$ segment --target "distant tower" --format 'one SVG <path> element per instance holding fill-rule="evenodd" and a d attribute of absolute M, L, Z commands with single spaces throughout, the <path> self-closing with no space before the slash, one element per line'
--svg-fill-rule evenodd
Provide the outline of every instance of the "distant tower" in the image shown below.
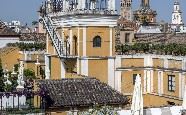
<path fill-rule="evenodd" d="M 150 6 L 150 0 L 141 0 L 140 8 L 137 10 L 133 12 L 134 18 L 134 20 L 140 22 L 141 24 L 146 23 L 155 23 L 156 22 L 156 18 L 157 12 L 151 9 Z"/>
<path fill-rule="evenodd" d="M 180 30 L 183 26 L 184 25 L 182 19 L 182 14 L 181 16 L 182 13 L 180 9 L 180 2 L 179 4 L 178 0 L 176 0 L 174 3 L 174 11 L 172 13 L 172 19 L 171 28 L 175 31 L 180 31 Z"/>
<path fill-rule="evenodd" d="M 128 20 L 132 20 L 132 0 L 121 0 L 120 7 L 121 5 L 121 10 L 120 15 L 126 19 Z"/>
<path fill-rule="evenodd" d="M 144 7 L 142 8 L 147 7 L 145 8 L 150 8 L 150 5 L 149 0 L 141 0 L 141 7 Z"/>

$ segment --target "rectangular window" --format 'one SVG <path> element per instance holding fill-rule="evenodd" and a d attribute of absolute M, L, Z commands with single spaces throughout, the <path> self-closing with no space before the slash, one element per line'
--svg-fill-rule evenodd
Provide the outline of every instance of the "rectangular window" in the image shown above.
<path fill-rule="evenodd" d="M 137 74 L 133 74 L 133 85 L 135 85 L 135 82 Z"/>
<path fill-rule="evenodd" d="M 125 43 L 129 43 L 130 35 L 130 33 L 125 33 Z"/>
<path fill-rule="evenodd" d="M 137 74 L 133 74 L 133 85 L 135 85 L 135 82 Z M 139 74 L 140 76 L 142 75 L 140 74 Z"/>
<path fill-rule="evenodd" d="M 168 91 L 175 91 L 175 86 L 176 88 L 175 81 L 176 83 L 175 79 L 175 75 L 168 75 Z"/>

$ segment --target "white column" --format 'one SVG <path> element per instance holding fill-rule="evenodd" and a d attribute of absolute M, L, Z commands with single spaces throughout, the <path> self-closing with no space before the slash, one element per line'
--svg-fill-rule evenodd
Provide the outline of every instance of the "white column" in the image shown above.
<path fill-rule="evenodd" d="M 23 51 L 24 55 L 24 60 L 27 61 L 28 60 L 27 56 L 29 54 L 25 51 Z"/>
<path fill-rule="evenodd" d="M 66 1 L 65 4 L 66 8 L 65 6 L 66 9 L 64 10 L 69 10 L 69 0 L 64 0 Z"/>
<path fill-rule="evenodd" d="M 114 87 L 116 88 L 114 89 L 120 92 L 121 92 L 121 76 L 122 78 L 121 73 L 123 72 L 119 71 L 115 71 L 117 70 L 113 71 L 115 72 L 115 79 L 114 77 L 115 85 Z M 115 63 L 115 69 L 120 67 L 121 67 L 121 57 L 120 56 L 116 56 Z"/>
<path fill-rule="evenodd" d="M 158 94 L 161 96 L 163 93 L 163 71 L 159 71 L 158 74 Z"/>
<path fill-rule="evenodd" d="M 168 68 L 168 59 L 166 58 L 164 58 L 164 68 Z"/>
<path fill-rule="evenodd" d="M 186 68 L 186 61 L 185 57 L 182 61 L 182 69 L 185 70 Z"/>
<path fill-rule="evenodd" d="M 182 74 L 182 99 L 184 97 L 185 85 L 185 76 L 186 75 Z"/>
<path fill-rule="evenodd" d="M 115 5 L 115 0 L 111 0 L 111 10 L 115 11 L 115 7 L 116 3 Z"/>
<path fill-rule="evenodd" d="M 153 90 L 153 79 L 152 75 L 152 73 L 153 75 L 152 70 L 144 70 L 144 93 L 151 93 Z"/>
<path fill-rule="evenodd" d="M 151 67 L 153 66 L 153 61 L 151 56 L 149 55 L 147 56 L 145 56 L 144 59 L 144 67 L 148 67 L 146 66 Z"/>
<path fill-rule="evenodd" d="M 146 78 L 147 82 L 146 80 L 147 84 L 147 93 L 150 93 L 151 91 L 151 73 L 148 69 L 146 72 L 146 76 L 147 80 Z"/>
<path fill-rule="evenodd" d="M 120 93 L 121 91 L 121 79 L 122 75 L 121 77 L 121 71 L 115 71 L 115 90 L 119 91 Z"/>
<path fill-rule="evenodd" d="M 81 74 L 87 76 L 88 76 L 88 60 L 86 59 L 82 59 L 81 62 Z"/>
<path fill-rule="evenodd" d="M 72 54 L 73 48 L 73 40 L 72 29 L 70 29 L 70 34 L 69 32 L 70 37 L 69 35 L 70 39 L 69 37 L 70 41 L 70 54 Z"/>
<path fill-rule="evenodd" d="M 111 0 L 108 0 L 108 10 L 111 10 Z"/>
<path fill-rule="evenodd" d="M 82 0 L 78 0 L 78 9 L 81 9 L 82 7 Z"/>
<path fill-rule="evenodd" d="M 112 32 L 113 28 L 111 26 L 110 29 L 110 56 L 112 56 L 113 45 L 112 47 L 113 43 L 113 32 L 112 34 L 113 30 Z"/>
<path fill-rule="evenodd" d="M 184 94 L 184 90 L 185 82 L 184 83 L 185 80 L 185 76 L 181 74 L 183 73 L 179 73 L 179 98 L 182 99 Z"/>
<path fill-rule="evenodd" d="M 50 79 L 50 75 L 49 64 L 49 58 L 46 54 L 45 57 L 45 77 L 46 75 L 45 79 Z"/>
<path fill-rule="evenodd" d="M 114 59 L 108 59 L 108 83 L 113 89 L 114 87 L 114 77 L 115 79 L 114 71 L 115 67 L 114 69 L 115 61 Z"/>
<path fill-rule="evenodd" d="M 80 28 L 78 26 L 78 31 L 77 42 L 78 48 L 77 46 L 78 50 L 77 48 L 78 52 L 78 56 L 80 56 Z"/>
<path fill-rule="evenodd" d="M 49 36 L 50 35 L 46 34 L 46 53 L 49 53 L 48 48 L 49 50 L 49 44 L 48 46 L 49 42 Z"/>
<path fill-rule="evenodd" d="M 78 0 L 78 4 L 77 9 L 81 9 L 82 5 L 82 0 Z"/>
<path fill-rule="evenodd" d="M 63 0 L 63 11 L 67 10 L 66 9 L 66 0 Z"/>
<path fill-rule="evenodd" d="M 81 9 L 85 9 L 85 1 L 87 0 L 82 0 L 81 3 Z"/>
<path fill-rule="evenodd" d="M 86 27 L 83 27 L 83 50 L 82 48 L 83 52 L 83 56 L 86 56 Z"/>
<path fill-rule="evenodd" d="M 144 70 L 144 91 L 142 92 L 146 93 L 147 91 L 147 81 L 146 70 Z"/>
<path fill-rule="evenodd" d="M 152 93 L 154 89 L 153 80 L 153 70 L 150 70 L 150 93 Z"/>
<path fill-rule="evenodd" d="M 65 78 L 66 72 L 66 70 L 64 60 L 60 60 L 61 66 L 61 78 Z"/>
<path fill-rule="evenodd" d="M 77 74 L 80 74 L 80 61 L 78 57 L 77 60 Z"/>

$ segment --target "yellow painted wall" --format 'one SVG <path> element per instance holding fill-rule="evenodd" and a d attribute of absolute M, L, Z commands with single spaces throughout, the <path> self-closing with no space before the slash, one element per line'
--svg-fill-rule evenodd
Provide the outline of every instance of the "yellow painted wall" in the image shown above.
<path fill-rule="evenodd" d="M 87 41 L 87 46 L 86 50 L 87 56 L 109 56 L 110 54 L 109 55 L 110 43 L 110 28 L 106 27 L 87 27 L 87 36 L 86 36 L 87 38 L 86 43 Z M 97 35 L 101 37 L 101 47 L 93 47 L 93 39 L 96 35 L 97 37 Z"/>
<path fill-rule="evenodd" d="M 144 108 L 149 108 L 156 107 L 154 108 L 158 107 L 169 106 L 167 102 L 168 101 L 176 103 L 174 104 L 177 105 L 181 105 L 182 104 L 182 100 L 180 100 L 176 98 L 169 98 L 165 96 L 161 96 L 153 94 L 143 94 L 143 102 Z M 126 96 L 130 99 L 130 105 L 132 102 L 132 95 L 131 95 Z"/>
<path fill-rule="evenodd" d="M 108 77 L 107 79 L 108 73 L 108 65 L 107 67 L 108 63 L 107 59 L 103 60 L 95 60 L 97 59 L 94 60 L 90 59 L 92 60 L 88 60 L 88 74 L 90 77 L 94 77 L 98 79 L 103 82 L 108 83 Z"/>
<path fill-rule="evenodd" d="M 54 56 L 52 57 L 51 58 L 51 79 L 60 79 L 61 77 L 60 78 L 61 74 L 61 66 L 60 59 L 58 57 Z"/>
<path fill-rule="evenodd" d="M 121 82 L 121 92 L 124 93 L 133 93 L 134 86 L 133 83 L 133 74 L 141 74 L 142 79 L 142 83 L 143 81 L 144 71 L 143 70 L 139 70 L 137 71 L 122 71 Z"/>
<path fill-rule="evenodd" d="M 168 66 L 169 68 L 173 68 L 182 69 L 182 61 L 176 60 L 168 60 Z"/>
<path fill-rule="evenodd" d="M 158 93 L 158 71 L 153 71 L 153 93 Z"/>
<path fill-rule="evenodd" d="M 130 66 L 139 67 L 143 67 L 144 65 L 144 59 L 142 58 L 124 58 L 126 59 L 122 59 L 121 66 L 124 67 L 132 67 Z"/>
<path fill-rule="evenodd" d="M 159 58 L 153 58 L 153 66 L 156 67 L 163 67 L 164 65 L 164 60 Z"/>
<path fill-rule="evenodd" d="M 52 42 L 50 38 L 49 39 L 49 40 L 47 44 L 48 44 L 48 53 L 53 54 L 54 54 L 54 47 Z"/>
<path fill-rule="evenodd" d="M 182 101 L 177 99 L 168 98 L 163 96 L 154 95 L 150 94 L 145 94 L 144 96 L 143 94 L 144 103 L 144 107 L 154 107 L 167 106 L 168 105 L 167 101 L 173 102 L 177 105 L 181 105 Z"/>
<path fill-rule="evenodd" d="M 169 95 L 178 97 L 179 95 L 179 74 L 177 73 L 168 72 L 164 72 L 163 77 L 164 89 L 164 93 L 165 95 Z M 175 75 L 176 83 L 176 88 L 175 92 L 172 92 L 168 91 L 168 75 Z"/>
<path fill-rule="evenodd" d="M 10 71 L 12 71 L 14 64 L 18 64 L 19 63 L 18 60 L 20 57 L 19 53 L 19 49 L 17 48 L 7 48 L 3 49 L 6 51 L 0 53 L 0 57 L 2 62 L 3 69 L 4 68 L 6 64 L 6 68 Z"/>

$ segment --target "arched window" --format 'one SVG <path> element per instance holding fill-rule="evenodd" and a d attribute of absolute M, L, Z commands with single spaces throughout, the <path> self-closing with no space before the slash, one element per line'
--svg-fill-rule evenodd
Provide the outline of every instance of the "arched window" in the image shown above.
<path fill-rule="evenodd" d="M 93 39 L 93 47 L 101 47 L 101 37 L 99 36 L 95 36 Z"/>

